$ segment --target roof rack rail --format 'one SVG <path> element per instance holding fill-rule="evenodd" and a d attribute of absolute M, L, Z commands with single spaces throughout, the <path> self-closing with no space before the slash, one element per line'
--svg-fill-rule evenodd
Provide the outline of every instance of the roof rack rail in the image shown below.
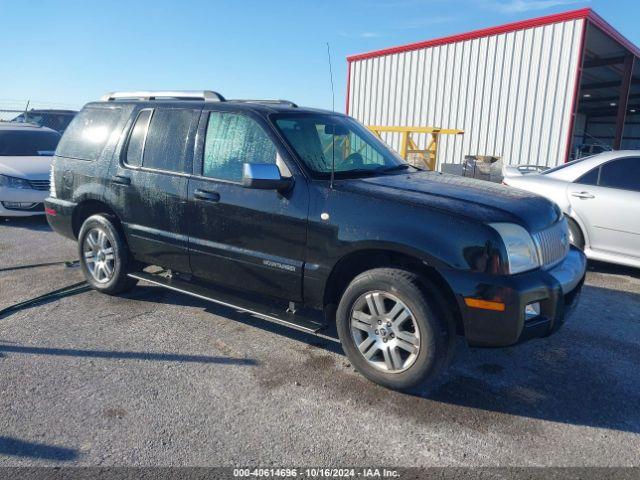
<path fill-rule="evenodd" d="M 232 100 L 228 100 L 229 102 L 250 103 L 254 103 L 270 105 L 270 104 L 275 105 L 286 105 L 293 108 L 297 108 L 298 106 L 297 104 L 291 101 L 282 99 L 234 99 Z"/>
<path fill-rule="evenodd" d="M 191 91 L 169 90 L 167 91 L 138 91 L 116 92 L 110 92 L 102 97 L 100 101 L 112 101 L 124 99 L 135 100 L 155 100 L 164 98 L 182 100 L 202 100 L 206 102 L 224 102 L 225 98 L 220 94 L 216 92 L 208 90 L 198 91 Z"/>

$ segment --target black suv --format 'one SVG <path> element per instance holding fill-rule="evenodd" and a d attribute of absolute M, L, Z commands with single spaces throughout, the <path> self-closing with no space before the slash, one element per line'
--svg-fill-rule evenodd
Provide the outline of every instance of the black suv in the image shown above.
<path fill-rule="evenodd" d="M 269 320 L 323 336 L 334 324 L 343 348 L 354 366 L 369 379 L 392 388 L 409 389 L 434 377 L 452 356 L 456 332 L 476 346 L 505 346 L 554 332 L 561 325 L 582 286 L 586 264 L 584 254 L 569 245 L 566 219 L 554 204 L 539 196 L 487 182 L 417 169 L 409 165 L 357 121 L 342 114 L 298 107 L 287 101 L 226 100 L 215 92 L 135 92 L 108 95 L 103 101 L 85 105 L 61 139 L 53 162 L 51 195 L 46 202 L 47 220 L 57 232 L 78 240 L 81 265 L 88 282 L 97 290 L 109 294 L 124 292 L 142 280 L 253 313 Z"/>

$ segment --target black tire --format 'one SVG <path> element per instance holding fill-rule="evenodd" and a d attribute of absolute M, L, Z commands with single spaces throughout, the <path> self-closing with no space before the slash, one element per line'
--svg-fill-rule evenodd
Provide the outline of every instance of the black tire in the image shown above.
<path fill-rule="evenodd" d="M 390 268 L 377 268 L 365 272 L 357 276 L 346 289 L 339 303 L 336 315 L 337 329 L 343 348 L 351 363 L 362 375 L 376 383 L 395 390 L 410 390 L 416 387 L 427 387 L 447 365 L 453 354 L 455 346 L 455 327 L 452 315 L 446 311 L 441 294 L 430 282 L 416 274 L 405 270 Z M 409 367 L 395 371 L 384 371 L 370 363 L 359 350 L 351 328 L 351 320 L 355 306 L 360 304 L 368 294 L 375 291 L 390 294 L 400 300 L 410 311 L 413 319 L 411 329 L 417 327 L 419 335 L 419 349 Z M 401 339 L 392 336 L 387 338 L 390 343 L 394 338 L 397 344 Z M 383 357 L 383 363 L 387 360 L 381 351 L 377 355 Z M 366 334 L 373 339 L 372 334 Z"/>
<path fill-rule="evenodd" d="M 130 254 L 122 234 L 115 225 L 115 218 L 107 214 L 96 214 L 86 219 L 82 225 L 78 238 L 78 244 L 80 265 L 87 281 L 93 289 L 106 294 L 115 295 L 131 290 L 137 284 L 137 280 L 126 276 L 133 264 L 130 260 Z M 95 232 L 104 232 L 112 251 L 113 256 L 111 274 L 100 281 L 93 274 L 89 265 L 92 263 L 85 254 L 85 243 L 89 234 L 95 236 Z"/>
<path fill-rule="evenodd" d="M 581 250 L 584 250 L 585 244 L 584 236 L 580 227 L 574 219 L 567 217 L 570 234 L 570 240 L 572 244 Z"/>

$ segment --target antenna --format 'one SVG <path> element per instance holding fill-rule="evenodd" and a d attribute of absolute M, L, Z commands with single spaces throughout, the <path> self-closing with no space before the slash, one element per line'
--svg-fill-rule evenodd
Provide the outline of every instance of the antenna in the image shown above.
<path fill-rule="evenodd" d="M 327 51 L 329 67 L 330 79 L 332 98 L 332 110 L 335 115 L 335 98 L 333 77 L 332 70 L 331 55 L 329 42 L 327 42 Z M 330 182 L 330 188 L 333 188 L 335 169 L 335 125 L 336 124 L 332 125 L 333 130 L 332 141 L 332 160 Z"/>
<path fill-rule="evenodd" d="M 331 86 L 332 100 L 332 110 L 335 114 L 335 99 L 334 86 L 332 70 L 332 64 L 331 59 L 330 46 L 328 42 L 327 43 L 327 51 L 329 67 L 330 79 Z"/>

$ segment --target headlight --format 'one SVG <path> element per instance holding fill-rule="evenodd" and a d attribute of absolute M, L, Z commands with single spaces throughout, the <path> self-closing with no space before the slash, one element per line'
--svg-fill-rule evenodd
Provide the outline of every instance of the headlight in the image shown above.
<path fill-rule="evenodd" d="M 540 262 L 535 244 L 532 237 L 527 230 L 517 224 L 505 223 L 494 223 L 489 225 L 498 232 L 505 246 L 507 252 L 509 273 L 515 274 L 532 270 L 540 266 Z"/>
<path fill-rule="evenodd" d="M 12 188 L 23 189 L 31 189 L 30 184 L 26 180 L 19 178 L 4 175 L 0 175 L 0 187 Z"/>

